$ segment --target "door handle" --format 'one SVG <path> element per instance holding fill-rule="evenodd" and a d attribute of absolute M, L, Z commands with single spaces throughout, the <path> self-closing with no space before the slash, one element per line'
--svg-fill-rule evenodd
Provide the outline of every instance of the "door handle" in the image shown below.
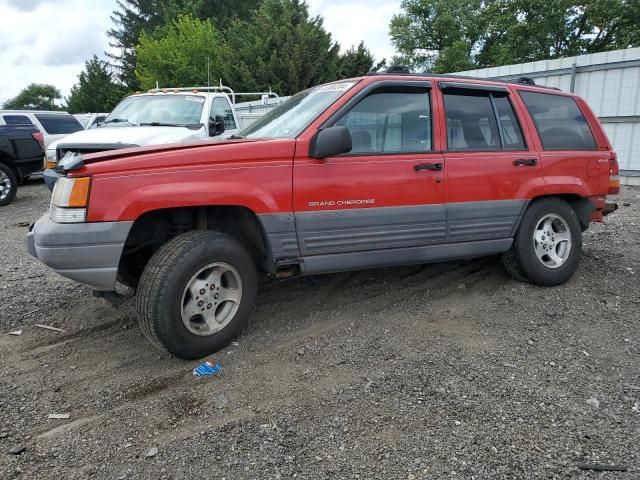
<path fill-rule="evenodd" d="M 417 171 L 426 170 L 437 171 L 441 171 L 443 167 L 443 163 L 425 163 L 421 164 L 418 164 L 414 165 L 414 170 Z"/>
<path fill-rule="evenodd" d="M 518 159 L 513 161 L 513 165 L 516 166 L 536 166 L 537 164 L 537 160 L 536 158 L 532 158 L 530 159 Z"/>

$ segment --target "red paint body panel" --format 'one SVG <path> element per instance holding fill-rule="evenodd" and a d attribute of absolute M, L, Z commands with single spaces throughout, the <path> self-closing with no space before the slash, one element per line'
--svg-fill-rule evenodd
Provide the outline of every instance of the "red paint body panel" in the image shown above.
<path fill-rule="evenodd" d="M 295 140 L 269 140 L 258 142 L 246 142 L 222 143 L 183 149 L 167 149 L 157 152 L 152 150 L 130 157 L 124 157 L 106 162 L 88 164 L 78 175 L 91 174 L 93 178 L 88 215 L 88 221 L 134 220 L 146 212 L 167 208 L 206 205 L 233 205 L 246 207 L 257 213 L 272 213 L 292 211 L 291 187 L 292 169 Z"/>
<path fill-rule="evenodd" d="M 296 156 L 294 171 L 294 212 L 308 211 L 419 205 L 444 203 L 444 185 L 442 172 L 414 171 L 414 165 L 428 162 L 443 163 L 442 154 L 425 153 L 401 155 L 337 157 L 320 160 L 311 159 L 306 155 Z M 319 202 L 330 202 L 325 204 L 315 205 Z M 301 145 L 300 151 L 306 151 Z"/>
<path fill-rule="evenodd" d="M 88 214 L 88 222 L 134 220 L 146 212 L 159 209 L 203 205 L 237 205 L 246 207 L 259 214 L 361 208 L 518 199 L 532 199 L 540 195 L 574 194 L 584 198 L 607 195 L 609 179 L 609 160 L 615 157 L 609 141 L 594 115 L 585 103 L 574 95 L 523 85 L 507 85 L 514 110 L 519 119 L 527 147 L 527 151 L 473 152 L 446 152 L 446 126 L 442 94 L 438 86 L 442 78 L 389 75 L 364 77 L 323 113 L 295 140 L 240 140 L 210 141 L 111 151 L 87 156 L 87 166 L 71 175 L 93 177 Z M 433 152 L 419 154 L 347 156 L 317 160 L 308 157 L 309 145 L 321 125 L 353 96 L 370 83 L 381 80 L 428 80 L 432 82 L 431 99 L 433 122 Z M 544 151 L 532 119 L 518 93 L 522 90 L 560 94 L 575 97 L 594 134 L 599 150 L 585 151 Z M 443 163 L 442 171 L 413 171 L 414 164 L 428 162 Z M 314 203 L 341 200 L 364 200 L 375 199 L 373 203 L 347 203 L 322 206 L 310 206 Z M 505 86 L 502 82 L 455 78 L 456 82 Z M 514 159 L 537 159 L 536 166 L 514 166 Z"/>

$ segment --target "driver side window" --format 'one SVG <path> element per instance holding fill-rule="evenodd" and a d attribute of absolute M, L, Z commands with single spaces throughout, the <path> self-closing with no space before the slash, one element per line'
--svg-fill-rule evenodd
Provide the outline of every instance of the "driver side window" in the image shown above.
<path fill-rule="evenodd" d="M 345 126 L 349 129 L 352 139 L 352 146 L 351 154 L 383 153 L 418 153 L 432 150 L 431 117 L 430 108 L 429 89 L 418 87 L 383 87 L 367 96 L 336 122 L 336 126 Z"/>
<path fill-rule="evenodd" d="M 211 117 L 216 118 L 214 117 L 219 116 L 224 118 L 225 130 L 231 130 L 236 129 L 236 124 L 231 107 L 227 99 L 220 97 L 215 97 L 212 103 L 211 112 Z"/>

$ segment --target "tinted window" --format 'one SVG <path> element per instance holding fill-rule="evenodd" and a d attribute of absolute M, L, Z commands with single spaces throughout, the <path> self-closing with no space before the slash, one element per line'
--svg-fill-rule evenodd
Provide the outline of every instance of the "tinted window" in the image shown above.
<path fill-rule="evenodd" d="M 40 121 L 46 133 L 54 135 L 59 134 L 68 134 L 83 130 L 83 128 L 76 118 L 71 115 L 63 114 L 35 114 L 36 118 Z"/>
<path fill-rule="evenodd" d="M 4 115 L 3 117 L 6 124 L 9 125 L 33 125 L 33 124 L 30 119 L 26 116 L 22 115 Z"/>
<path fill-rule="evenodd" d="M 236 129 L 236 125 L 232 110 L 230 104 L 225 98 L 217 97 L 213 99 L 211 111 L 212 116 L 220 116 L 224 118 L 225 129 L 227 130 Z"/>
<path fill-rule="evenodd" d="M 431 133 L 431 119 L 428 89 L 418 88 L 410 89 L 396 89 L 392 91 L 381 91 L 371 94 L 361 101 L 339 120 L 336 125 L 345 126 L 350 130 L 352 138 L 352 153 L 365 153 L 369 152 L 390 153 L 403 153 L 428 151 L 432 148 Z"/>
<path fill-rule="evenodd" d="M 507 96 L 497 96 L 493 95 L 493 101 L 495 106 L 502 135 L 503 149 L 508 150 L 513 150 L 524 149 L 525 145 L 522 134 L 521 129 L 514 111 L 510 102 Z"/>
<path fill-rule="evenodd" d="M 573 98 L 565 96 L 521 91 L 520 94 L 533 118 L 545 150 L 595 149 L 596 145 L 593 135 L 582 113 Z"/>
<path fill-rule="evenodd" d="M 447 123 L 447 144 L 449 150 L 501 150 L 500 137 L 498 127 L 489 93 L 464 91 L 459 93 L 444 93 L 445 112 Z"/>

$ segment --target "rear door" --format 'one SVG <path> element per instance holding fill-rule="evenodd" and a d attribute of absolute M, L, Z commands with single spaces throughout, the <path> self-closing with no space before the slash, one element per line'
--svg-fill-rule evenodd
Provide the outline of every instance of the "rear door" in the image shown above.
<path fill-rule="evenodd" d="M 308 145 L 297 146 L 294 164 L 294 205 L 296 229 L 305 272 L 313 272 L 361 268 L 367 266 L 411 262 L 397 259 L 400 252 L 410 248 L 441 243 L 445 240 L 444 161 L 434 133 L 430 82 L 385 81 L 371 84 L 356 95 L 323 126 L 345 126 L 350 130 L 353 147 L 350 153 L 320 160 L 309 157 Z"/>
<path fill-rule="evenodd" d="M 446 164 L 447 242 L 451 243 L 503 239 L 511 237 L 526 206 L 528 194 L 532 189 L 543 185 L 538 152 L 534 149 L 530 136 L 519 120 L 516 114 L 517 109 L 510 90 L 504 86 L 449 82 L 439 82 L 444 108 L 444 126 L 446 133 L 446 149 L 444 155 Z"/>
<path fill-rule="evenodd" d="M 604 195 L 608 192 L 609 180 L 609 161 L 613 157 L 604 138 L 601 138 L 601 146 L 597 141 L 593 130 L 599 128 L 597 124 L 590 125 L 585 114 L 574 97 L 558 93 L 531 91 L 520 89 L 519 93 L 532 119 L 541 143 L 541 164 L 544 177 L 549 184 L 562 188 L 566 193 L 576 193 L 582 195 Z M 582 109 L 588 110 L 585 104 Z"/>

